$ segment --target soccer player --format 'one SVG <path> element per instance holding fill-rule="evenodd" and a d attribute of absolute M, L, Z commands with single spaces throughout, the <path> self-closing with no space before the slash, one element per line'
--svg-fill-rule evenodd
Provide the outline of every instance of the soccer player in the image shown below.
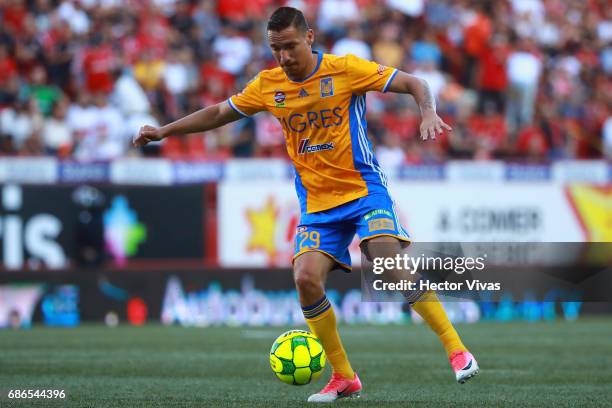
<path fill-rule="evenodd" d="M 400 224 L 386 186 L 386 178 L 374 156 L 367 132 L 365 113 L 365 94 L 369 91 L 409 93 L 416 99 L 422 115 L 420 129 L 422 140 L 434 139 L 436 134 L 451 129 L 436 113 L 434 98 L 426 82 L 406 73 L 349 55 L 343 57 L 313 51 L 314 34 L 300 11 L 290 7 L 281 7 L 272 14 L 267 26 L 267 37 L 274 56 L 280 67 L 260 72 L 242 92 L 217 105 L 207 107 L 160 128 L 144 125 L 134 139 L 134 144 L 138 146 L 173 135 L 207 131 L 267 109 L 282 125 L 289 155 L 295 167 L 295 184 L 301 210 L 301 220 L 296 232 L 295 254 L 293 263 L 294 279 L 305 319 L 311 331 L 320 339 L 333 371 L 331 380 L 320 392 L 309 397 L 310 402 L 330 402 L 340 398 L 358 396 L 362 388 L 361 382 L 351 366 L 338 334 L 335 315 L 324 289 L 327 274 L 336 267 L 350 271 L 349 244 L 357 232 L 364 245 L 383 242 L 385 247 L 396 246 L 398 251 L 409 242 L 409 237 Z M 410 300 L 414 309 L 438 336 L 446 351 L 458 382 L 463 383 L 478 372 L 477 362 L 463 344 L 434 293 L 430 292 Z M 382 245 L 373 245 L 366 248 L 375 251 Z"/>

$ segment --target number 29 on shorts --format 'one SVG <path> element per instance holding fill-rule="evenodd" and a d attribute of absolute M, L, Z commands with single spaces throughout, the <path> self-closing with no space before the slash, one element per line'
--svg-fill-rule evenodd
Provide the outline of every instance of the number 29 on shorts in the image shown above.
<path fill-rule="evenodd" d="M 320 244 L 320 233 L 317 231 L 303 231 L 297 234 L 298 252 L 299 252 L 305 249 L 315 249 L 319 248 Z"/>

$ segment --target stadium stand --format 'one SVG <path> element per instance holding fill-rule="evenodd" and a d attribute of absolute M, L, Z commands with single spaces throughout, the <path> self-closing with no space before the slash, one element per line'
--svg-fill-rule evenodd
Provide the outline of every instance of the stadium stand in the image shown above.
<path fill-rule="evenodd" d="M 266 43 L 265 22 L 272 9 L 286 4 L 303 9 L 316 32 L 316 49 L 339 54 L 351 52 L 426 78 L 438 98 L 439 112 L 455 129 L 434 145 L 417 142 L 418 112 L 409 96 L 377 94 L 368 95 L 368 122 L 383 165 L 435 163 L 457 158 L 545 163 L 555 160 L 612 158 L 612 10 L 606 0 L 508 0 L 492 2 L 436 0 L 388 1 L 356 0 L 237 1 L 109 0 L 1 0 L 0 11 L 0 154 L 7 156 L 51 156 L 82 161 L 108 161 L 119 157 L 145 155 L 191 160 L 221 160 L 232 157 L 285 157 L 281 127 L 269 114 L 261 114 L 219 130 L 165 143 L 143 152 L 130 148 L 130 139 L 142 124 L 163 124 L 209 104 L 219 102 L 238 91 L 260 70 L 276 66 Z"/>

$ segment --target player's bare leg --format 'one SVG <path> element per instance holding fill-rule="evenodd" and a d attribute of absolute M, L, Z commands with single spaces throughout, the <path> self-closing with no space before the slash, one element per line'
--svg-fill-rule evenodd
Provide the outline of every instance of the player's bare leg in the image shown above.
<path fill-rule="evenodd" d="M 409 293 L 405 295 L 415 311 L 419 314 L 432 330 L 437 334 L 445 349 L 457 381 L 462 384 L 479 373 L 479 366 L 472 354 L 467 350 L 449 319 L 441 303 L 434 292 Z M 372 258 L 381 257 L 393 257 L 402 251 L 399 240 L 391 236 L 375 237 L 368 241 L 368 250 Z M 411 278 L 399 275 L 400 271 L 395 271 L 397 280 Z"/>
<path fill-rule="evenodd" d="M 318 251 L 304 252 L 296 258 L 293 265 L 294 279 L 301 306 L 307 306 L 313 304 L 324 296 L 325 292 L 325 283 L 327 278 L 327 274 L 334 268 L 335 262 L 328 256 Z"/>
<path fill-rule="evenodd" d="M 301 306 L 307 323 L 312 333 L 318 337 L 324 349 L 333 371 L 331 380 L 319 393 L 311 395 L 307 401 L 311 402 L 331 402 L 339 398 L 358 396 L 361 389 L 361 383 L 351 367 L 337 331 L 336 318 L 332 307 L 325 294 L 324 288 L 327 275 L 334 267 L 335 261 L 320 252 L 313 251 L 304 253 L 296 258 L 294 264 L 294 278 Z"/>

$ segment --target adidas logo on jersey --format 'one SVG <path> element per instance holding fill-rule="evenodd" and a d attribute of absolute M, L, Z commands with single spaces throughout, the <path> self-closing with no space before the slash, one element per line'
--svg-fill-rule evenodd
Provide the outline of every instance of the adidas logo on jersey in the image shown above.
<path fill-rule="evenodd" d="M 300 98 L 308 97 L 309 95 L 305 89 L 303 88 L 301 88 L 299 93 L 298 96 Z"/>

